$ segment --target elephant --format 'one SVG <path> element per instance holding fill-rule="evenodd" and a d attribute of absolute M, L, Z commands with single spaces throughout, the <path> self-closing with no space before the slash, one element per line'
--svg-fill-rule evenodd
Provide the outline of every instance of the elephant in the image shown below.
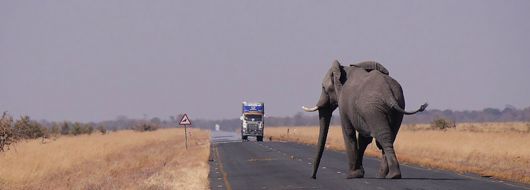
<path fill-rule="evenodd" d="M 362 163 L 364 151 L 375 137 L 377 147 L 383 152 L 379 170 L 376 178 L 384 178 L 397 179 L 401 178 L 401 173 L 393 145 L 404 115 L 409 115 L 424 111 L 429 104 L 422 104 L 418 110 L 411 112 L 405 111 L 405 102 L 403 92 L 399 83 L 389 75 L 388 70 L 378 63 L 373 61 L 367 61 L 348 66 L 342 66 L 336 59 L 324 77 L 322 84 L 322 92 L 316 106 L 309 108 L 302 105 L 303 111 L 312 112 L 318 111 L 320 128 L 317 146 L 317 153 L 314 160 L 312 178 L 315 179 L 322 156 L 326 141 L 332 114 L 336 108 L 339 108 L 342 130 L 348 162 L 347 179 L 364 178 L 364 169 Z"/>

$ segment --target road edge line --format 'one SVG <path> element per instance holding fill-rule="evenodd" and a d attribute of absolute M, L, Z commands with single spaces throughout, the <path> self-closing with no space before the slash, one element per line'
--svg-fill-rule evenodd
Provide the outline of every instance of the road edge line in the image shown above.
<path fill-rule="evenodd" d="M 224 170 L 223 164 L 219 154 L 218 147 L 217 143 L 215 146 L 215 151 L 218 163 L 219 163 L 219 168 L 223 176 L 223 180 L 226 188 L 228 190 L 232 190 L 231 184 L 229 183 L 227 178 L 227 174 Z"/>

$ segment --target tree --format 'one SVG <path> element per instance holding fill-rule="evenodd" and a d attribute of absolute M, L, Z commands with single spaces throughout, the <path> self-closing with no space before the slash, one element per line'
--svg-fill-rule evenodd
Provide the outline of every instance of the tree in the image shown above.
<path fill-rule="evenodd" d="M 30 129 L 29 124 L 30 126 L 30 118 L 27 116 L 21 116 L 21 118 L 15 122 L 15 132 L 18 137 L 25 139 L 29 138 L 29 133 Z"/>
<path fill-rule="evenodd" d="M 21 118 L 15 122 L 15 130 L 17 134 L 20 138 L 29 139 L 33 139 L 41 137 L 43 137 L 47 131 L 46 130 L 45 128 L 40 125 L 40 123 L 31 120 L 29 116 L 21 116 Z"/>
<path fill-rule="evenodd" d="M 55 138 L 60 135 L 61 131 L 60 124 L 55 122 L 54 123 L 53 121 L 52 126 L 49 131 L 50 135 Z"/>
<path fill-rule="evenodd" d="M 9 117 L 5 111 L 0 119 L 0 152 L 6 151 L 5 150 L 6 146 L 8 149 L 10 145 L 15 143 L 19 140 L 17 136 L 13 127 L 13 119 L 10 115 Z"/>
<path fill-rule="evenodd" d="M 77 122 L 75 122 L 72 127 L 70 133 L 71 134 L 75 136 L 80 135 L 82 132 L 82 128 L 81 123 Z"/>
<path fill-rule="evenodd" d="M 94 127 L 90 124 L 84 124 L 82 128 L 82 134 L 89 134 L 89 135 L 93 133 L 94 129 Z"/>
<path fill-rule="evenodd" d="M 70 134 L 70 128 L 68 122 L 65 121 L 61 127 L 61 135 L 66 135 Z"/>
<path fill-rule="evenodd" d="M 150 122 L 156 125 L 160 125 L 162 122 L 160 118 L 156 117 L 155 117 L 151 119 Z"/>
<path fill-rule="evenodd" d="M 28 134 L 32 140 L 33 139 L 43 137 L 44 137 L 48 134 L 48 130 L 39 123 L 35 121 L 30 121 L 29 130 L 29 134 Z"/>

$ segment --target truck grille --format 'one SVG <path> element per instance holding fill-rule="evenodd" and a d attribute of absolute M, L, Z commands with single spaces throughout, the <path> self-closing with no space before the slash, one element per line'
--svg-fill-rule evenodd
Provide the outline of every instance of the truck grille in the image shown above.
<path fill-rule="evenodd" d="M 249 132 L 254 132 L 258 130 L 258 125 L 256 124 L 248 124 L 247 127 Z"/>

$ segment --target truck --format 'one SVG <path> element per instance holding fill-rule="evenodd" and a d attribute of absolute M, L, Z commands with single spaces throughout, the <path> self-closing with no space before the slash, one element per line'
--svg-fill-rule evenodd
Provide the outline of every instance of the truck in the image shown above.
<path fill-rule="evenodd" d="M 263 141 L 264 129 L 264 102 L 242 102 L 242 116 L 240 117 L 241 123 L 241 137 L 242 141 L 248 141 L 248 136 L 254 136 L 257 141 Z"/>

